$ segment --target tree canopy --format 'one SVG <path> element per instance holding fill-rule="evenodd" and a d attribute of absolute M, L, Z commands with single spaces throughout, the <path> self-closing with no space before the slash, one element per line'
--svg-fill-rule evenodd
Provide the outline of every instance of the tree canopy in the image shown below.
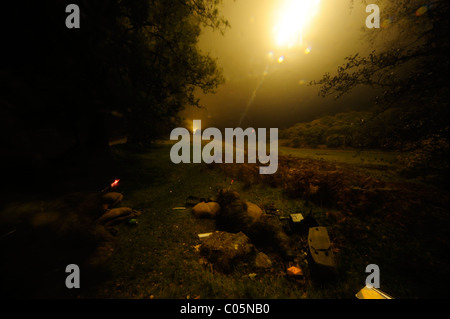
<path fill-rule="evenodd" d="M 61 112 L 70 120 L 92 113 L 113 114 L 125 117 L 131 140 L 149 141 L 176 122 L 179 111 L 187 105 L 200 105 L 194 94 L 197 89 L 209 94 L 224 80 L 214 58 L 198 49 L 197 42 L 203 28 L 208 27 L 223 33 L 229 24 L 218 11 L 220 0 L 104 0 L 94 1 L 82 0 L 76 1 L 81 13 L 80 29 L 67 29 L 64 22 L 68 14 L 64 11 L 70 1 L 47 0 L 43 1 L 26 1 L 18 5 L 11 5 L 3 10 L 2 32 L 7 56 L 2 65 L 2 84 L 7 94 L 4 99 L 15 105 L 14 109 L 26 114 L 47 114 L 53 117 Z"/>
<path fill-rule="evenodd" d="M 199 106 L 196 91 L 213 92 L 223 81 L 222 74 L 214 58 L 198 49 L 197 43 L 203 28 L 209 28 L 222 33 L 230 26 L 219 11 L 220 0 L 81 0 L 73 1 L 50 0 L 38 1 L 27 0 L 19 2 L 8 2 L 2 5 L 0 24 L 2 43 L 2 61 L 0 65 L 0 83 L 2 90 L 0 101 L 0 144 L 3 166 L 10 168 L 11 180 L 18 184 L 34 175 L 36 180 L 50 180 L 50 175 L 61 179 L 64 174 L 75 175 L 79 173 L 99 172 L 111 162 L 108 144 L 111 133 L 121 138 L 126 134 L 130 143 L 147 143 L 167 134 L 178 124 L 179 113 L 187 104 Z M 68 16 L 66 6 L 74 2 L 80 10 L 80 28 L 67 28 L 65 23 Z"/>
<path fill-rule="evenodd" d="M 375 89 L 379 94 L 374 102 L 378 105 L 376 116 L 388 109 L 399 108 L 403 110 L 397 120 L 397 136 L 402 140 L 417 141 L 435 134 L 448 139 L 448 56 L 449 52 L 448 31 L 448 1 L 440 0 L 431 1 L 415 0 L 383 1 L 378 1 L 381 11 L 381 29 L 371 29 L 366 31 L 367 47 L 346 58 L 343 65 L 339 66 L 335 74 L 326 73 L 321 80 L 310 83 L 320 87 L 319 95 L 324 97 L 331 96 L 338 98 L 349 93 L 358 86 L 365 86 Z M 369 47 L 369 53 L 361 52 Z"/>

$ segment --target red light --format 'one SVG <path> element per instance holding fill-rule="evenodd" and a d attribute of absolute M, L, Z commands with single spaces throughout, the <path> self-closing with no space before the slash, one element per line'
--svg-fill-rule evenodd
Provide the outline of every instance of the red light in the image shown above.
<path fill-rule="evenodd" d="M 113 188 L 117 186 L 118 186 L 120 179 L 117 179 L 111 184 L 111 188 Z"/>

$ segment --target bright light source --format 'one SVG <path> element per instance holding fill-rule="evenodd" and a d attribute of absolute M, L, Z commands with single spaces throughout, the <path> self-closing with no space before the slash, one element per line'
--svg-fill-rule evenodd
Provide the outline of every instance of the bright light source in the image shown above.
<path fill-rule="evenodd" d="M 119 183 L 120 179 L 116 179 L 111 185 L 111 188 L 117 187 Z"/>
<path fill-rule="evenodd" d="M 302 44 L 303 31 L 317 14 L 319 9 L 320 0 L 285 0 L 277 20 L 278 24 L 274 27 L 275 41 L 278 46 L 283 46 L 292 47 L 298 44 Z"/>

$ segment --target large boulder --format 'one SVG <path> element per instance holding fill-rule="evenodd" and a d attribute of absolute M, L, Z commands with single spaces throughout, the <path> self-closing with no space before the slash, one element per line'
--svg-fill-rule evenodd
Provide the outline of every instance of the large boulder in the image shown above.
<path fill-rule="evenodd" d="M 102 225 L 109 226 L 116 224 L 117 224 L 123 221 L 132 219 L 141 215 L 141 211 L 136 211 L 130 208 L 126 207 L 122 207 L 120 208 L 116 208 L 109 210 L 103 215 L 98 219 L 98 223 Z"/>
<path fill-rule="evenodd" d="M 211 235 L 204 239 L 200 247 L 200 253 L 206 257 L 208 261 L 212 263 L 216 269 L 226 273 L 231 272 L 236 264 L 245 260 L 249 260 L 251 256 L 253 256 L 256 250 L 248 237 L 243 232 L 235 233 L 231 233 L 220 231 L 216 231 Z"/>
<path fill-rule="evenodd" d="M 118 204 L 123 200 L 123 195 L 120 193 L 114 192 L 110 192 L 102 195 L 102 208 L 105 210 L 110 209 L 114 207 Z"/>
<path fill-rule="evenodd" d="M 272 267 L 272 262 L 270 258 L 264 253 L 263 252 L 259 252 L 256 257 L 254 262 L 256 267 L 257 268 L 264 269 L 268 269 Z"/>
<path fill-rule="evenodd" d="M 246 202 L 247 206 L 247 214 L 255 221 L 259 220 L 260 218 L 263 213 L 262 209 L 258 206 L 257 205 L 250 202 Z"/>
<path fill-rule="evenodd" d="M 215 218 L 216 215 L 220 208 L 219 204 L 216 202 L 212 202 L 204 203 L 206 202 L 201 202 L 194 206 L 192 210 L 193 215 L 197 218 Z"/>

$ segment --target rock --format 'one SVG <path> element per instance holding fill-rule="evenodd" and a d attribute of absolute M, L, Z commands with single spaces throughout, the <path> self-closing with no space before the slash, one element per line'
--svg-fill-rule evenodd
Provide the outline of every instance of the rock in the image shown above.
<path fill-rule="evenodd" d="M 205 203 L 206 202 L 201 202 L 193 207 L 192 211 L 193 215 L 197 218 L 215 218 L 216 215 L 220 208 L 219 204 L 215 202 L 211 202 Z"/>
<path fill-rule="evenodd" d="M 213 217 L 215 217 L 217 213 L 220 209 L 220 205 L 216 202 L 209 202 L 206 204 L 210 207 L 211 211 Z"/>
<path fill-rule="evenodd" d="M 114 192 L 110 192 L 103 195 L 102 196 L 102 208 L 105 210 L 112 208 L 121 202 L 123 198 L 123 195 L 120 193 Z"/>
<path fill-rule="evenodd" d="M 135 220 L 134 225 L 137 225 L 138 223 L 138 222 L 135 218 L 141 215 L 141 213 L 140 211 L 132 210 L 132 211 L 130 214 L 126 215 L 122 215 L 115 218 L 111 219 L 104 223 L 105 226 L 109 226 L 118 224 L 124 221 L 126 221 L 130 222 L 131 220 Z M 133 223 L 130 224 L 133 225 Z"/>
<path fill-rule="evenodd" d="M 255 248 L 248 237 L 243 232 L 235 233 L 231 233 L 220 231 L 216 231 L 210 236 L 204 239 L 200 248 L 200 253 L 207 258 L 209 262 L 213 264 L 215 268 L 226 273 L 231 272 L 236 264 L 241 261 L 248 259 L 254 254 Z"/>
<path fill-rule="evenodd" d="M 252 202 L 247 202 L 247 214 L 251 217 L 252 217 L 254 221 L 259 220 L 261 216 L 263 213 L 262 209 L 255 204 L 251 203 Z"/>
<path fill-rule="evenodd" d="M 255 267 L 265 269 L 271 268 L 272 266 L 272 262 L 268 256 L 262 252 L 259 252 L 256 257 L 255 260 Z"/>
<path fill-rule="evenodd" d="M 114 220 L 123 220 L 129 218 L 135 217 L 137 214 L 133 214 L 133 210 L 131 208 L 123 207 L 121 208 L 116 208 L 109 210 L 103 215 L 99 218 L 98 223 L 101 224 L 108 224 L 112 222 Z"/>
<path fill-rule="evenodd" d="M 204 202 L 202 202 L 195 205 L 192 210 L 194 217 L 199 218 L 206 218 L 210 216 L 211 212 L 210 211 L 210 207 Z"/>

